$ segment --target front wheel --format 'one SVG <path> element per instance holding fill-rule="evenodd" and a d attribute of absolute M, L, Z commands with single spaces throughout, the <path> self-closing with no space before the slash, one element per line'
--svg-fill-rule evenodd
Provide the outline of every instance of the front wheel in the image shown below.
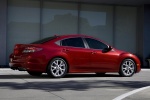
<path fill-rule="evenodd" d="M 136 66 L 135 62 L 131 59 L 125 59 L 122 63 L 120 67 L 120 69 L 119 74 L 124 77 L 128 77 L 132 76 L 135 72 Z"/>
<path fill-rule="evenodd" d="M 66 61 L 64 59 L 60 58 L 56 58 L 52 59 L 52 60 L 48 66 L 47 70 L 47 74 L 50 76 L 54 77 L 55 78 L 60 78 L 65 76 L 67 72 L 68 67 Z"/>

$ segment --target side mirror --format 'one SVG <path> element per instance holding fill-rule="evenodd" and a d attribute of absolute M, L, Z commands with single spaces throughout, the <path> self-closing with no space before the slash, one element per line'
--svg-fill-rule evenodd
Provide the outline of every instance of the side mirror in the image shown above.
<path fill-rule="evenodd" d="M 112 48 L 113 47 L 109 46 L 108 47 L 103 49 L 102 52 L 104 53 L 108 52 L 112 50 Z"/>

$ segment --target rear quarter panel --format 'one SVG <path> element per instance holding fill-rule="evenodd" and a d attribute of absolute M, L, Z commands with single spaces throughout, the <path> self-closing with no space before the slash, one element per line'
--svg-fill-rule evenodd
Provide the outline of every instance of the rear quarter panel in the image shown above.
<path fill-rule="evenodd" d="M 66 53 L 63 52 L 63 48 L 55 44 L 44 44 L 46 45 L 42 48 L 44 48 L 42 54 L 43 56 L 44 54 L 44 59 L 43 60 L 45 63 L 45 67 L 42 69 L 46 71 L 47 67 L 52 59 L 57 57 L 64 58 L 62 59 L 66 60 L 67 63 L 70 67 L 71 65 L 71 63 L 69 62 L 71 62 L 69 58 Z"/>

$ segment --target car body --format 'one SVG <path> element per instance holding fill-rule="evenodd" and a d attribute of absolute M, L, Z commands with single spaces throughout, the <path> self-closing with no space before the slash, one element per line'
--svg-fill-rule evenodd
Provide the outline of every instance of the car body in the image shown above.
<path fill-rule="evenodd" d="M 16 69 L 22 71 L 28 71 L 29 74 L 34 75 L 41 75 L 41 73 L 48 73 L 50 76 L 58 78 L 63 77 L 68 73 L 96 73 L 99 75 L 103 74 L 107 72 L 119 72 L 120 75 L 125 76 L 131 76 L 135 73 L 139 72 L 141 70 L 141 66 L 140 61 L 135 55 L 127 52 L 116 49 L 103 42 L 100 40 L 90 36 L 82 35 L 62 35 L 60 36 L 56 36 L 45 38 L 41 40 L 34 42 L 30 44 L 16 44 L 13 52 L 10 56 L 10 60 L 9 64 L 11 68 L 12 69 Z"/>

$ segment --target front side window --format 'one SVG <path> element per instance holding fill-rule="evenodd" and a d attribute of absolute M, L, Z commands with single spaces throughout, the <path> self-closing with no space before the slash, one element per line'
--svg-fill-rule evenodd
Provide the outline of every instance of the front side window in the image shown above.
<path fill-rule="evenodd" d="M 62 45 L 62 46 L 66 46 L 77 47 L 85 48 L 82 38 L 68 38 L 70 39 L 66 39 L 61 41 Z"/>
<path fill-rule="evenodd" d="M 87 42 L 89 46 L 89 48 L 96 49 L 101 49 L 108 48 L 108 46 L 101 42 L 97 40 L 89 38 L 85 38 L 85 39 Z"/>

